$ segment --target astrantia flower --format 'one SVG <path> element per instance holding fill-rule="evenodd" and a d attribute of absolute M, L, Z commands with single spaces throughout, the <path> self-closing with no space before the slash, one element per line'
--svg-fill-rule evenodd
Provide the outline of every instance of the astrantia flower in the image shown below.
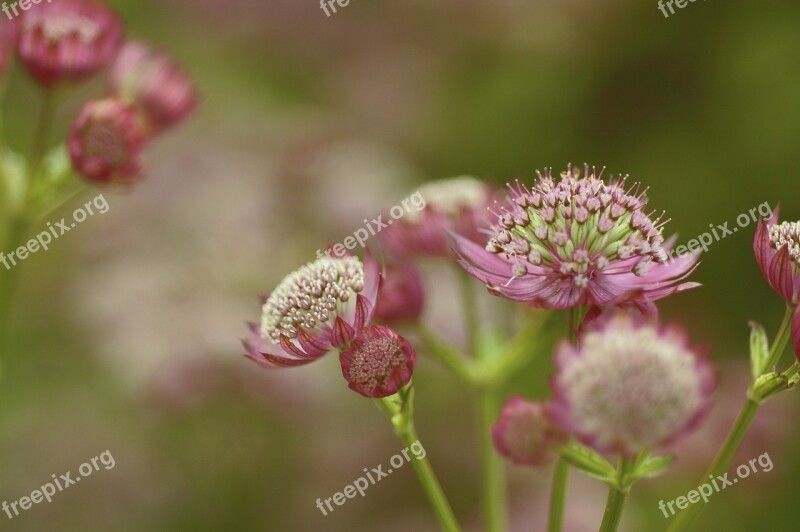
<path fill-rule="evenodd" d="M 312 362 L 331 350 L 349 344 L 360 330 L 370 322 L 374 314 L 380 280 L 378 265 L 373 256 L 368 253 L 363 264 L 357 257 L 329 258 L 325 257 L 304 266 L 287 276 L 264 302 L 260 324 L 250 324 L 252 334 L 244 343 L 249 358 L 266 368 L 275 368 L 297 366 Z"/>
<path fill-rule="evenodd" d="M 497 214 L 497 223 L 491 226 L 492 237 L 484 249 L 459 235 L 453 235 L 462 267 L 470 274 L 484 283 L 495 295 L 545 308 L 556 309 L 595 305 L 604 306 L 657 300 L 679 291 L 698 286 L 694 283 L 679 283 L 693 271 L 699 254 L 691 254 L 669 259 L 661 228 L 667 222 L 652 218 L 646 210 L 646 190 L 640 192 L 638 183 L 626 188 L 626 178 L 603 180 L 603 171 L 598 175 L 586 165 L 582 177 L 579 169 L 570 166 L 557 182 L 548 170 L 538 173 L 538 179 L 531 189 L 517 183 L 509 188 L 511 192 L 506 205 Z"/>
<path fill-rule="evenodd" d="M 776 208 L 769 219 L 760 220 L 755 234 L 754 245 L 754 251 L 758 265 L 764 277 L 776 293 L 788 303 L 794 305 L 800 300 L 800 222 L 786 222 L 778 223 L 780 209 Z"/>
<path fill-rule="evenodd" d="M 380 320 L 387 323 L 406 322 L 416 321 L 422 313 L 425 299 L 422 276 L 420 272 L 413 264 L 408 263 L 388 264 L 385 273 L 385 278 L 381 289 L 376 311 L 376 317 Z"/>
<path fill-rule="evenodd" d="M 450 243 L 447 235 L 448 231 L 454 231 L 467 238 L 483 245 L 487 238 L 478 231 L 485 224 L 487 216 L 486 210 L 491 200 L 491 188 L 486 184 L 473 177 L 463 176 L 427 183 L 419 188 L 417 193 L 426 203 L 421 210 L 408 209 L 402 218 L 392 221 L 392 225 L 384 229 L 380 234 L 381 241 L 390 253 L 397 257 L 422 256 L 450 256 Z"/>
<path fill-rule="evenodd" d="M 361 330 L 352 341 L 348 347 L 340 352 L 340 359 L 343 375 L 348 382 L 349 388 L 366 397 L 373 398 L 387 397 L 396 393 L 411 380 L 416 361 L 416 354 L 410 343 L 386 326 L 371 326 Z"/>
<path fill-rule="evenodd" d="M 151 48 L 139 42 L 130 42 L 125 45 L 119 54 L 111 70 L 111 79 L 112 91 L 133 102 L 140 108 L 150 129 L 155 133 L 163 131 L 179 123 L 188 116 L 197 105 L 198 98 L 191 80 L 165 52 Z"/>
<path fill-rule="evenodd" d="M 122 24 L 118 16 L 104 3 L 92 0 L 59 0 L 39 3 L 21 13 L 17 50 L 20 60 L 32 76 L 41 83 L 49 86 L 63 80 L 81 80 L 92 76 L 110 64 L 122 44 Z"/>
<path fill-rule="evenodd" d="M 68 139 L 68 146 L 74 169 L 92 183 L 131 183 L 139 178 L 142 166 L 141 156 L 146 136 L 138 112 L 130 105 L 117 98 L 90 101 L 82 110 L 71 128 Z"/>
<path fill-rule="evenodd" d="M 549 411 L 554 420 L 562 429 L 601 451 L 613 451 L 631 455 L 644 450 L 651 450 L 673 440 L 694 427 L 710 407 L 710 396 L 714 386 L 713 372 L 709 364 L 688 346 L 685 334 L 676 328 L 660 329 L 654 322 L 643 320 L 626 313 L 619 313 L 594 329 L 583 334 L 577 348 L 566 342 L 559 346 L 556 357 L 558 371 L 553 381 L 554 399 Z"/>
<path fill-rule="evenodd" d="M 775 292 L 790 305 L 795 306 L 795 312 L 791 328 L 791 334 L 794 354 L 800 359 L 800 297 L 800 222 L 786 222 L 778 223 L 780 208 L 776 207 L 769 219 L 760 220 L 754 239 L 754 251 L 758 265 L 764 277 Z"/>
<path fill-rule="evenodd" d="M 539 466 L 548 463 L 557 453 L 558 447 L 566 443 L 567 437 L 549 418 L 545 404 L 538 402 L 532 402 L 517 396 L 512 396 L 507 401 L 497 422 L 492 429 L 493 441 L 498 452 L 516 464 L 521 465 Z"/>

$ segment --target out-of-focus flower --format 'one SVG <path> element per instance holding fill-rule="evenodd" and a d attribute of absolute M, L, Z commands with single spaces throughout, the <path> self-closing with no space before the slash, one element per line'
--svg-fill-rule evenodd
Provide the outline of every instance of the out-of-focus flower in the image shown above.
<path fill-rule="evenodd" d="M 314 361 L 332 349 L 344 346 L 351 342 L 362 328 L 368 325 L 374 315 L 380 282 L 380 274 L 376 259 L 368 253 L 363 264 L 357 257 L 330 258 L 324 257 L 306 265 L 287 276 L 267 298 L 263 306 L 261 324 L 250 323 L 251 335 L 244 343 L 248 357 L 264 368 L 279 368 L 303 365 Z"/>
<path fill-rule="evenodd" d="M 376 325 L 364 328 L 357 334 L 348 347 L 340 352 L 340 359 L 343 375 L 347 381 L 349 388 L 366 397 L 373 398 L 381 398 L 395 394 L 404 386 L 410 382 L 416 362 L 416 354 L 411 344 L 388 327 Z"/>
<path fill-rule="evenodd" d="M 424 208 L 418 211 L 410 211 L 380 233 L 381 242 L 393 256 L 404 258 L 411 256 L 449 256 L 451 244 L 448 239 L 448 231 L 453 231 L 482 245 L 487 239 L 478 231 L 486 223 L 486 210 L 491 200 L 491 189 L 488 185 L 473 177 L 463 176 L 431 182 L 420 187 L 417 192 L 424 200 L 426 204 Z"/>
<path fill-rule="evenodd" d="M 521 465 L 539 466 L 548 463 L 557 453 L 558 447 L 566 442 L 567 437 L 549 418 L 545 404 L 538 402 L 532 402 L 518 396 L 512 396 L 507 401 L 497 422 L 494 426 L 492 432 L 494 444 L 498 452 L 516 464 Z"/>
<path fill-rule="evenodd" d="M 122 48 L 111 70 L 111 87 L 113 92 L 135 103 L 141 110 L 150 129 L 155 133 L 161 132 L 181 122 L 193 111 L 198 102 L 198 97 L 191 79 L 177 65 L 169 55 L 161 50 L 153 49 L 140 42 L 129 42 Z"/>
<path fill-rule="evenodd" d="M 651 450 L 670 442 L 695 427 L 710 407 L 710 397 L 715 381 L 711 366 L 689 346 L 684 332 L 676 328 L 660 329 L 655 322 L 639 319 L 627 313 L 620 312 L 592 331 L 584 333 L 577 348 L 566 342 L 558 348 L 556 359 L 558 371 L 553 381 L 554 399 L 549 411 L 555 421 L 562 429 L 601 451 L 612 451 L 632 455 L 644 450 Z"/>
<path fill-rule="evenodd" d="M 384 281 L 381 288 L 376 311 L 376 318 L 387 323 L 408 322 L 416 321 L 422 314 L 425 301 L 425 295 L 422 276 L 419 270 L 411 263 L 404 262 L 396 264 L 389 264 L 386 268 Z"/>
<path fill-rule="evenodd" d="M 18 29 L 17 19 L 13 18 L 9 20 L 5 17 L 0 17 L 0 79 L 4 76 L 10 65 L 13 58 L 14 50 L 14 46 Z"/>
<path fill-rule="evenodd" d="M 73 166 L 77 172 L 93 183 L 129 183 L 137 181 L 141 174 L 142 165 L 141 154 L 147 137 L 136 109 L 118 98 L 108 98 L 87 103 L 72 126 L 68 138 L 68 146 Z"/>
<path fill-rule="evenodd" d="M 646 214 L 646 190 L 640 192 L 638 183 L 626 189 L 626 178 L 603 181 L 603 170 L 596 176 L 595 169 L 585 165 L 583 173 L 570 165 L 557 183 L 549 170 L 538 172 L 538 179 L 530 190 L 519 183 L 509 187 L 511 193 L 506 206 L 497 213 L 497 223 L 491 227 L 493 236 L 484 249 L 461 235 L 453 235 L 462 267 L 471 275 L 486 284 L 492 294 L 544 308 L 563 309 L 579 306 L 604 306 L 658 300 L 679 291 L 695 287 L 697 283 L 679 283 L 693 271 L 698 259 L 697 253 L 671 259 L 666 255 L 671 243 L 665 243 L 660 229 L 665 223 Z"/>
<path fill-rule="evenodd" d="M 47 87 L 63 80 L 79 81 L 94 75 L 109 65 L 119 50 L 123 36 L 122 22 L 114 11 L 106 4 L 95 0 L 60 0 L 33 5 L 28 10 L 21 13 L 17 49 L 20 60 L 32 76 Z"/>

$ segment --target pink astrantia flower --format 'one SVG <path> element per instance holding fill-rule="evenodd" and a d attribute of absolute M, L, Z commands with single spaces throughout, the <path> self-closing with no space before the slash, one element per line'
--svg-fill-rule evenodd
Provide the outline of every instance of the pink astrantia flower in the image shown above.
<path fill-rule="evenodd" d="M 512 396 L 507 401 L 502 411 L 499 419 L 492 429 L 493 442 L 499 453 L 518 465 L 539 466 L 546 464 L 556 455 L 560 446 L 566 443 L 567 437 L 549 418 L 545 403 L 528 401 L 518 396 Z"/>
<path fill-rule="evenodd" d="M 413 264 L 404 262 L 396 264 L 390 264 L 386 267 L 384 283 L 381 288 L 376 311 L 376 317 L 380 320 L 387 323 L 412 322 L 418 320 L 422 313 L 424 307 L 425 297 L 423 282 L 421 273 Z"/>
<path fill-rule="evenodd" d="M 780 208 L 776 207 L 769 218 L 760 220 L 754 239 L 754 251 L 758 265 L 764 277 L 775 292 L 790 305 L 795 306 L 795 312 L 792 323 L 791 332 L 793 350 L 797 358 L 800 359 L 800 307 L 798 303 L 800 299 L 800 222 L 786 222 L 778 223 Z"/>
<path fill-rule="evenodd" d="M 252 334 L 244 343 L 248 357 L 264 368 L 279 368 L 303 365 L 314 361 L 332 349 L 347 346 L 361 329 L 369 324 L 374 314 L 380 282 L 380 274 L 377 262 L 368 252 L 363 263 L 356 257 L 349 256 L 338 258 L 325 257 L 304 266 L 287 276 L 265 300 L 260 324 L 250 324 Z"/>
<path fill-rule="evenodd" d="M 511 193 L 506 204 L 497 214 L 497 223 L 491 226 L 492 237 L 484 249 L 458 234 L 453 235 L 461 266 L 471 275 L 484 283 L 494 295 L 548 309 L 564 309 L 580 306 L 605 306 L 658 300 L 676 292 L 699 286 L 691 282 L 680 283 L 696 268 L 699 253 L 667 258 L 672 242 L 665 243 L 660 229 L 666 222 L 652 219 L 646 210 L 646 190 L 640 192 L 638 184 L 626 187 L 626 178 L 603 180 L 603 175 L 586 165 L 583 172 L 570 166 L 557 182 L 549 169 L 538 173 L 538 179 L 530 189 L 518 183 L 509 186 Z"/>
<path fill-rule="evenodd" d="M 416 362 L 416 352 L 408 341 L 387 327 L 377 325 L 364 328 L 357 334 L 348 347 L 340 352 L 340 359 L 343 375 L 347 381 L 349 388 L 366 397 L 373 398 L 387 397 L 396 393 L 404 386 L 410 382 Z"/>
<path fill-rule="evenodd" d="M 154 133 L 158 133 L 176 125 L 186 118 L 194 109 L 199 101 L 194 85 L 188 75 L 181 70 L 171 57 L 161 50 L 153 49 L 140 42 L 128 42 L 121 50 L 111 70 L 111 87 L 113 92 L 133 102 L 141 109 L 149 127 Z"/>
<path fill-rule="evenodd" d="M 769 218 L 760 220 L 754 237 L 754 251 L 758 265 L 764 277 L 775 292 L 789 304 L 796 305 L 800 297 L 800 222 L 786 222 L 778 223 L 780 208 L 776 207 Z"/>
<path fill-rule="evenodd" d="M 416 194 L 424 200 L 424 207 L 419 210 L 408 210 L 401 219 L 392 220 L 392 224 L 380 233 L 380 239 L 385 248 L 395 257 L 404 258 L 414 256 L 424 256 L 445 257 L 451 255 L 448 231 L 454 231 L 466 238 L 484 245 L 487 238 L 478 231 L 486 223 L 487 217 L 486 209 L 491 202 L 492 190 L 488 185 L 473 177 L 463 176 L 430 182 L 420 187 Z"/>
<path fill-rule="evenodd" d="M 712 368 L 705 359 L 689 347 L 685 332 L 675 327 L 660 329 L 654 321 L 620 312 L 582 334 L 577 348 L 566 341 L 560 345 L 556 354 L 557 374 L 553 380 L 554 398 L 549 411 L 555 422 L 564 430 L 600 451 L 618 452 L 633 456 L 640 451 L 653 450 L 676 439 L 696 426 L 710 407 L 710 398 L 715 382 Z"/>
<path fill-rule="evenodd" d="M 20 14 L 20 29 L 17 42 L 17 50 L 20 60 L 32 76 L 42 84 L 49 86 L 64 80 L 78 81 L 93 76 L 111 63 L 122 43 L 123 32 L 121 21 L 114 11 L 104 3 L 91 0 L 58 0 L 34 5 Z"/>
<path fill-rule="evenodd" d="M 146 136 L 138 113 L 132 106 L 117 98 L 108 98 L 87 103 L 72 126 L 68 138 L 68 147 L 74 169 L 90 182 L 97 183 L 132 183 L 140 178 L 142 166 L 141 154 L 145 144 Z"/>

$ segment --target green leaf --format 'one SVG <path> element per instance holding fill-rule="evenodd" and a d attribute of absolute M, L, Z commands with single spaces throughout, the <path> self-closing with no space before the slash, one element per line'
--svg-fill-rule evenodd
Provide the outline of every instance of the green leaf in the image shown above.
<path fill-rule="evenodd" d="M 651 457 L 643 461 L 632 473 L 635 480 L 642 478 L 648 478 L 657 476 L 664 472 L 669 465 L 674 461 L 674 457 L 668 455 L 666 456 L 657 456 Z"/>
<path fill-rule="evenodd" d="M 760 324 L 750 321 L 751 330 L 750 341 L 750 354 L 752 378 L 754 383 L 767 369 L 766 366 L 769 356 L 769 348 L 767 335 L 764 329 Z"/>
<path fill-rule="evenodd" d="M 615 467 L 601 456 L 594 451 L 581 445 L 568 445 L 563 448 L 561 452 L 563 458 L 571 465 L 585 474 L 591 477 L 602 481 L 610 485 L 615 485 L 617 475 Z"/>

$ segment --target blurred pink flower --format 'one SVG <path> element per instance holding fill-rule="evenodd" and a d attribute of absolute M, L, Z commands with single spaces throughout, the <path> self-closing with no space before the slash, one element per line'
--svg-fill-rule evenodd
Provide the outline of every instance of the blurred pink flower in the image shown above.
<path fill-rule="evenodd" d="M 151 48 L 140 42 L 128 42 L 121 50 L 111 69 L 111 87 L 113 92 L 134 103 L 142 112 L 149 129 L 156 133 L 161 132 L 183 121 L 197 106 L 198 96 L 191 80 L 165 52 Z"/>
<path fill-rule="evenodd" d="M 123 37 L 122 22 L 114 11 L 104 3 L 92 0 L 60 0 L 53 2 L 35 4 L 20 14 L 20 28 L 17 44 L 19 58 L 30 74 L 40 83 L 47 86 L 53 85 L 63 80 L 79 81 L 94 75 L 109 65 L 120 48 Z"/>
<path fill-rule="evenodd" d="M 410 322 L 417 321 L 423 312 L 425 301 L 425 293 L 421 272 L 412 263 L 390 263 L 385 270 L 385 278 L 381 288 L 376 311 L 376 317 L 380 320 L 387 323 Z"/>
<path fill-rule="evenodd" d="M 560 345 L 556 353 L 557 374 L 553 380 L 554 398 L 549 411 L 556 423 L 565 431 L 600 451 L 611 451 L 632 455 L 645 450 L 653 450 L 672 441 L 696 427 L 710 407 L 715 378 L 710 364 L 689 347 L 685 332 L 675 327 L 660 329 L 654 321 L 621 312 L 605 320 L 596 321 L 594 330 L 584 331 L 577 348 L 566 341 Z"/>
<path fill-rule="evenodd" d="M 409 212 L 380 233 L 381 242 L 390 254 L 398 258 L 409 258 L 413 256 L 432 256 L 443 257 L 451 255 L 451 244 L 448 238 L 448 231 L 454 231 L 471 240 L 483 244 L 486 239 L 479 231 L 486 221 L 486 210 L 491 200 L 492 192 L 490 186 L 473 177 L 463 176 L 426 183 L 417 190 L 427 204 L 422 210 Z"/>
<path fill-rule="evenodd" d="M 626 178 L 604 181 L 602 169 L 598 176 L 594 169 L 585 164 L 582 177 L 580 170 L 570 165 L 556 183 L 550 171 L 538 172 L 538 179 L 530 190 L 522 184 L 511 185 L 507 205 L 496 214 L 497 222 L 490 227 L 493 236 L 484 249 L 462 235 L 453 235 L 462 268 L 485 284 L 494 295 L 540 307 L 558 309 L 592 305 L 603 306 L 659 300 L 676 292 L 696 287 L 698 283 L 679 283 L 695 269 L 698 258 L 696 253 L 668 259 L 661 228 L 667 222 L 653 221 L 646 212 L 647 197 L 637 184 L 626 189 Z"/>
<path fill-rule="evenodd" d="M 91 101 L 85 105 L 71 128 L 68 138 L 68 147 L 74 169 L 90 182 L 97 183 L 132 183 L 139 179 L 142 167 L 141 155 L 145 142 L 145 133 L 137 110 L 117 97 Z"/>
<path fill-rule="evenodd" d="M 526 400 L 518 396 L 511 396 L 503 408 L 499 419 L 492 429 L 493 441 L 497 451 L 517 465 L 540 466 L 546 464 L 557 455 L 559 446 L 566 442 L 567 437 L 548 417 L 545 404 Z"/>

